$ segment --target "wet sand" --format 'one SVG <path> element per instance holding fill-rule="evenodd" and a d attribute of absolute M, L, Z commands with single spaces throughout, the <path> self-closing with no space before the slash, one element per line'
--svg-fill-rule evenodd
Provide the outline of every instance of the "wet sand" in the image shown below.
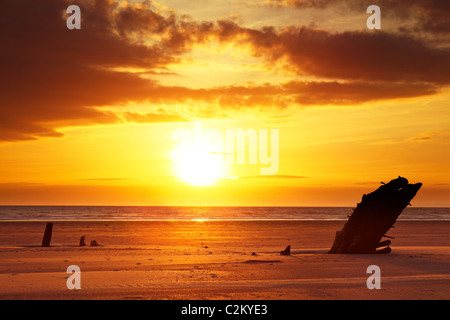
<path fill-rule="evenodd" d="M 392 241 L 392 253 L 385 255 L 327 255 L 336 233 L 346 221 L 111 221 L 66 221 L 54 223 L 51 248 L 40 248 L 46 222 L 0 222 L 0 299 L 261 299 L 265 300 L 290 299 L 450 299 L 450 221 L 398 221 L 388 235 L 395 237 Z M 69 290 L 66 285 L 67 269 L 72 264 L 81 268 L 81 290 Z M 368 290 L 366 283 L 369 276 L 366 272 L 369 265 L 378 265 L 381 271 L 381 289 Z M 85 234 L 88 246 L 91 240 L 96 240 L 101 247 L 78 247 L 79 240 Z M 289 244 L 292 248 L 292 256 L 281 256 L 280 252 Z"/>

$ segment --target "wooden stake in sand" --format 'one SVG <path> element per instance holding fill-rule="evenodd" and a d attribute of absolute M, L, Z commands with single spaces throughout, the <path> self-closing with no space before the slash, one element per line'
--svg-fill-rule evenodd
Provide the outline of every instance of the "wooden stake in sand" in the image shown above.
<path fill-rule="evenodd" d="M 382 237 L 390 238 L 394 238 L 386 235 L 387 231 L 392 227 L 401 213 L 410 203 L 422 185 L 421 183 L 413 184 L 409 184 L 406 178 L 399 177 L 386 184 L 384 184 L 375 191 L 362 197 L 362 201 L 357 206 L 353 213 L 345 224 L 341 231 L 338 231 L 333 245 L 329 251 L 329 253 L 341 254 L 387 253 L 391 252 L 390 244 L 390 240 L 381 241 Z M 388 246 L 377 251 L 376 249 L 384 246 Z"/>
<path fill-rule="evenodd" d="M 285 249 L 286 250 L 281 251 L 280 254 L 281 255 L 290 255 L 290 251 L 291 247 L 289 244 Z"/>
<path fill-rule="evenodd" d="M 50 245 L 52 235 L 53 223 L 49 223 L 49 221 L 46 226 L 46 227 L 42 242 L 42 247 L 49 247 Z"/>
<path fill-rule="evenodd" d="M 85 240 L 85 236 L 82 236 L 80 239 L 79 246 L 86 246 Z"/>
<path fill-rule="evenodd" d="M 91 248 L 93 245 L 94 247 L 99 246 L 99 245 L 96 240 L 92 240 L 90 244 Z"/>

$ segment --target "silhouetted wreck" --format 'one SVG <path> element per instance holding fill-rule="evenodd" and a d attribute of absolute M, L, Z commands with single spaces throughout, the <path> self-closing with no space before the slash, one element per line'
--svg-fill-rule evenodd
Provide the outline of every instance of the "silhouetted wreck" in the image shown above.
<path fill-rule="evenodd" d="M 358 205 L 341 230 L 336 232 L 336 237 L 329 253 L 336 254 L 358 254 L 387 253 L 391 252 L 390 244 L 390 240 L 381 241 L 382 237 L 393 238 L 386 235 L 386 234 L 396 221 L 398 217 L 414 197 L 423 183 L 409 184 L 407 178 L 399 177 L 380 187 L 372 193 L 363 195 L 362 200 Z"/>

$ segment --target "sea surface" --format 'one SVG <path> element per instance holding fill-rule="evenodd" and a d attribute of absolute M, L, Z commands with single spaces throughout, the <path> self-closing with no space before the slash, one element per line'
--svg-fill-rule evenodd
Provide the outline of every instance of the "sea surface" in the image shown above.
<path fill-rule="evenodd" d="M 38 221 L 45 220 L 59 221 L 64 220 L 346 220 L 353 211 L 351 207 L 188 207 L 166 206 L 0 206 L 0 220 L 34 220 Z M 450 208 L 431 208 L 407 207 L 398 219 L 415 220 L 419 219 L 438 220 L 450 220 Z"/>

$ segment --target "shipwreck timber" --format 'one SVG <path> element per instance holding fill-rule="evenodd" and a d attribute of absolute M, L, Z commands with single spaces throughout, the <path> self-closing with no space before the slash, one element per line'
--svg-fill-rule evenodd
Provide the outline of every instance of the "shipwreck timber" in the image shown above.
<path fill-rule="evenodd" d="M 382 237 L 393 238 L 386 235 L 388 231 L 394 224 L 401 213 L 410 203 L 421 187 L 423 183 L 409 184 L 407 178 L 399 177 L 381 186 L 372 193 L 363 195 L 362 200 L 357 206 L 343 227 L 341 231 L 337 231 L 335 239 L 329 253 L 336 254 L 356 254 L 389 253 L 391 250 L 390 245 L 392 240 L 386 240 L 382 241 Z"/>

